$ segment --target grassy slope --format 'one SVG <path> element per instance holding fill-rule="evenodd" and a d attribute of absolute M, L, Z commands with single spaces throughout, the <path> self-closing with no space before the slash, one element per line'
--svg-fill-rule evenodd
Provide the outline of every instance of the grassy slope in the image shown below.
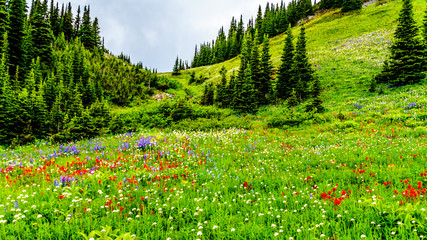
<path fill-rule="evenodd" d="M 391 43 L 399 12 L 401 8 L 401 1 L 392 1 L 384 5 L 378 6 L 374 4 L 360 10 L 344 14 L 337 9 L 320 14 L 312 20 L 306 23 L 309 57 L 325 89 L 324 93 L 325 105 L 334 110 L 344 108 L 339 104 L 348 101 L 353 102 L 370 96 L 367 91 L 371 77 L 380 71 L 382 62 L 388 56 L 388 48 Z M 230 74 L 240 66 L 238 57 L 222 63 L 210 66 L 201 67 L 183 72 L 177 79 L 186 87 L 199 94 L 201 93 L 203 86 L 186 85 L 191 71 L 195 71 L 197 76 L 203 75 L 209 78 L 208 82 L 217 82 L 219 78 L 219 71 L 224 65 Z M 285 38 L 285 33 L 270 40 L 273 65 L 277 68 L 280 63 L 280 58 Z M 426 8 L 425 2 L 421 0 L 413 1 L 415 19 L 421 25 L 423 13 Z M 293 30 L 294 37 L 299 34 L 300 28 L 296 26 Z"/>

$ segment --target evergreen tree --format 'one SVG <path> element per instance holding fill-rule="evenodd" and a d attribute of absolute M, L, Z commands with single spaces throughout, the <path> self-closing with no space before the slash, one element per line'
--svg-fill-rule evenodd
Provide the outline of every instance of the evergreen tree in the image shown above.
<path fill-rule="evenodd" d="M 314 72 L 308 60 L 306 47 L 305 28 L 302 24 L 300 34 L 298 38 L 294 59 L 294 63 L 292 71 L 292 82 L 297 84 L 296 87 L 297 95 L 301 100 L 305 100 L 309 94 L 308 84 L 314 81 L 314 77 L 313 76 Z"/>
<path fill-rule="evenodd" d="M 322 102 L 323 102 L 320 97 L 321 93 L 321 87 L 320 80 L 316 77 L 315 76 L 310 93 L 310 96 L 312 99 L 311 103 L 307 105 L 306 111 L 309 112 L 316 110 L 316 112 L 322 112 L 324 111 L 324 107 L 322 106 Z"/>
<path fill-rule="evenodd" d="M 249 67 L 251 71 L 251 77 L 252 83 L 254 87 L 255 96 L 254 96 L 257 101 L 257 102 L 261 102 L 263 97 L 261 89 L 263 85 L 262 81 L 263 81 L 261 74 L 260 63 L 259 51 L 258 40 L 258 32 L 256 32 L 254 37 L 254 41 L 252 45 L 252 50 L 249 61 Z"/>
<path fill-rule="evenodd" d="M 73 26 L 73 19 L 71 3 L 69 3 L 67 9 L 61 17 L 61 30 L 64 34 L 66 40 L 69 41 L 72 39 L 74 33 Z"/>
<path fill-rule="evenodd" d="M 70 85 L 71 92 L 70 99 L 70 103 L 71 103 L 67 113 L 70 118 L 79 117 L 83 114 L 84 109 L 81 97 L 81 93 L 79 92 L 78 87 L 76 84 L 74 87 L 71 87 Z"/>
<path fill-rule="evenodd" d="M 255 93 L 253 82 L 252 84 L 251 70 L 250 68 L 246 68 L 243 80 L 238 80 L 235 87 L 235 91 L 234 104 L 233 108 L 239 112 L 242 113 L 254 113 L 257 111 L 258 103 L 256 99 L 256 91 Z"/>
<path fill-rule="evenodd" d="M 295 92 L 295 88 L 292 88 L 290 96 L 287 100 L 287 104 L 291 107 L 292 107 L 292 112 L 295 112 L 295 105 L 296 107 L 299 103 L 299 102 L 296 91 Z"/>
<path fill-rule="evenodd" d="M 9 25 L 9 14 L 7 9 L 6 8 L 6 1 L 4 0 L 0 0 L 0 53 L 1 53 L 4 51 L 2 50 L 3 46 L 3 38 L 4 34 L 8 31 Z"/>
<path fill-rule="evenodd" d="M 13 96 L 10 84 L 9 75 L 7 71 L 6 58 L 6 54 L 3 52 L 0 64 L 0 123 L 0 145 L 8 143 L 14 136 L 14 132 L 11 131 L 13 124 L 13 117 L 14 117 L 11 113 L 11 108 L 10 104 L 12 103 Z"/>
<path fill-rule="evenodd" d="M 234 70 L 232 74 L 231 74 L 229 83 L 227 85 L 226 90 L 224 95 L 225 99 L 223 102 L 224 103 L 224 107 L 233 107 L 234 105 L 234 100 L 236 85 L 236 76 Z"/>
<path fill-rule="evenodd" d="M 347 12 L 355 10 L 358 10 L 362 8 L 362 1 L 360 0 L 343 0 L 342 3 L 342 7 L 341 11 L 343 12 Z"/>
<path fill-rule="evenodd" d="M 173 69 L 172 75 L 175 76 L 180 75 L 179 68 L 179 60 L 178 56 L 177 56 Z"/>
<path fill-rule="evenodd" d="M 53 37 L 50 27 L 49 23 L 45 20 L 45 16 L 44 18 L 45 13 L 41 4 L 38 0 L 36 0 L 34 7 L 35 7 L 33 15 L 30 21 L 30 25 L 31 23 L 30 29 L 32 44 L 32 58 L 37 59 L 35 58 L 40 57 L 42 65 L 48 66 L 48 70 L 52 64 L 53 60 L 53 50 L 51 46 L 52 45 Z"/>
<path fill-rule="evenodd" d="M 259 87 L 260 96 L 259 101 L 260 105 L 264 105 L 268 104 L 270 96 L 271 96 L 271 86 L 273 66 L 272 67 L 271 58 L 269 44 L 269 39 L 267 35 L 264 36 L 263 47 L 261 57 L 260 70 L 261 68 L 260 79 L 260 89 Z"/>
<path fill-rule="evenodd" d="M 101 47 L 102 43 L 101 42 L 100 29 L 99 25 L 99 21 L 97 17 L 96 16 L 93 22 L 92 28 L 93 32 L 93 37 L 95 45 L 95 47 Z"/>
<path fill-rule="evenodd" d="M 190 85 L 196 82 L 196 78 L 195 73 L 193 70 L 190 74 L 189 84 L 188 82 L 189 86 Z"/>
<path fill-rule="evenodd" d="M 256 98 L 256 93 L 255 88 L 253 82 L 251 69 L 250 65 L 252 44 L 252 38 L 250 33 L 247 33 L 243 41 L 241 57 L 241 62 L 236 83 L 234 89 L 233 108 L 242 113 L 253 113 L 257 110 L 258 102 Z"/>
<path fill-rule="evenodd" d="M 81 24 L 81 15 L 80 17 L 81 10 L 80 6 L 78 6 L 77 13 L 77 15 L 74 21 L 74 26 L 73 33 L 74 37 L 80 37 L 81 35 L 81 28 L 80 30 Z"/>
<path fill-rule="evenodd" d="M 56 4 L 56 8 L 53 0 L 51 0 L 51 3 L 49 15 L 49 21 L 53 35 L 56 36 L 58 36 L 61 32 L 61 22 L 59 14 L 59 10 L 58 3 Z"/>
<path fill-rule="evenodd" d="M 389 62 L 389 66 L 385 64 L 382 73 L 376 76 L 377 82 L 384 83 L 389 83 L 394 86 L 413 84 L 420 82 L 426 76 L 423 72 L 425 68 L 425 59 L 424 54 L 425 50 L 418 36 L 418 29 L 414 20 L 413 17 L 412 5 L 410 0 L 403 0 L 403 5 L 399 15 L 397 28 L 394 34 L 394 40 L 391 46 L 391 54 Z"/>
<path fill-rule="evenodd" d="M 23 44 L 25 36 L 25 28 L 24 28 L 26 20 L 26 4 L 25 0 L 10 0 L 9 6 L 10 8 L 9 17 L 10 15 L 10 28 L 8 36 L 9 46 L 9 62 L 10 66 L 9 71 L 10 75 L 16 75 L 18 66 L 23 67 L 22 65 L 25 61 L 25 55 L 24 48 Z"/>
<path fill-rule="evenodd" d="M 216 89 L 217 89 L 216 98 L 215 96 L 215 101 L 220 107 L 224 108 L 225 105 L 227 105 L 226 102 L 227 81 L 226 75 L 227 71 L 224 66 L 223 66 L 221 70 L 220 71 L 221 78 L 219 83 Z"/>
<path fill-rule="evenodd" d="M 63 119 L 65 115 L 65 110 L 63 106 L 62 96 L 61 92 L 59 92 L 55 99 L 50 112 L 50 118 L 51 132 L 54 133 L 58 133 L 62 131 L 63 129 Z"/>
<path fill-rule="evenodd" d="M 206 84 L 203 92 L 201 98 L 200 104 L 206 106 L 215 104 L 214 103 L 214 96 L 215 90 L 213 86 L 209 84 Z"/>
<path fill-rule="evenodd" d="M 259 35 L 256 35 L 260 38 L 262 38 L 264 34 L 264 30 L 262 12 L 261 6 L 259 5 L 257 16 L 255 22 L 255 28 Z M 258 42 L 262 41 L 260 40 L 262 39 L 257 39 Z"/>
<path fill-rule="evenodd" d="M 288 99 L 291 95 L 292 89 L 297 87 L 295 82 L 293 82 L 292 73 L 293 75 L 292 69 L 294 65 L 294 49 L 292 31 L 290 26 L 287 31 L 287 36 L 285 40 L 285 44 L 281 58 L 281 64 L 279 68 L 277 84 L 276 85 L 276 97 L 284 100 Z"/>
<path fill-rule="evenodd" d="M 84 46 L 88 49 L 92 51 L 96 45 L 96 41 L 95 36 L 92 29 L 92 25 L 90 17 L 90 9 L 89 5 L 88 7 L 84 7 L 83 19 L 80 32 L 80 39 Z"/>
<path fill-rule="evenodd" d="M 238 47 L 238 51 L 239 53 L 241 52 L 241 48 L 243 41 L 243 39 L 245 31 L 244 27 L 243 18 L 241 14 L 240 19 L 236 33 L 236 38 Z"/>
<path fill-rule="evenodd" d="M 50 74 L 47 78 L 43 85 L 43 98 L 45 101 L 46 106 L 48 110 L 51 109 L 54 103 L 56 96 L 57 88 L 56 90 L 56 85 L 55 76 L 52 74 Z"/>

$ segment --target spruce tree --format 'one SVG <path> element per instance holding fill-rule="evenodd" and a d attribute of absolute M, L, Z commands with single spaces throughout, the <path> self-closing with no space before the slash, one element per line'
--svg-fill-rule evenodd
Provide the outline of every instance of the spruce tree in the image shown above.
<path fill-rule="evenodd" d="M 252 83 L 254 87 L 255 96 L 254 96 L 257 101 L 258 102 L 262 102 L 262 98 L 263 98 L 261 90 L 263 84 L 262 82 L 263 80 L 261 75 L 260 60 L 259 52 L 258 39 L 258 32 L 256 32 L 254 38 L 253 44 L 252 45 L 252 49 L 249 61 L 249 65 L 251 76 Z"/>
<path fill-rule="evenodd" d="M 306 110 L 308 112 L 312 112 L 310 111 L 316 110 L 316 112 L 322 112 L 324 111 L 324 107 L 322 105 L 323 102 L 320 97 L 321 93 L 321 87 L 320 80 L 317 78 L 319 77 L 315 77 L 312 85 L 311 92 L 310 90 L 311 103 L 308 104 Z"/>
<path fill-rule="evenodd" d="M 260 70 L 261 68 L 260 81 L 260 89 L 259 87 L 260 96 L 259 101 L 260 105 L 264 105 L 268 104 L 272 93 L 271 88 L 272 75 L 273 67 L 271 62 L 271 58 L 269 44 L 269 39 L 267 35 L 264 35 L 263 47 L 261 57 Z"/>
<path fill-rule="evenodd" d="M 80 37 L 81 35 L 81 15 L 80 17 L 81 10 L 80 6 L 78 6 L 76 18 L 75 17 L 74 23 L 73 36 L 76 37 Z"/>
<path fill-rule="evenodd" d="M 10 28 L 8 36 L 9 46 L 9 62 L 10 66 L 9 71 L 10 75 L 16 75 L 17 70 L 18 66 L 23 67 L 22 64 L 25 60 L 25 55 L 23 43 L 26 34 L 25 33 L 26 11 L 26 4 L 25 0 L 11 0 L 9 4 L 10 9 L 9 13 L 10 21 Z"/>
<path fill-rule="evenodd" d="M 88 7 L 84 6 L 83 20 L 81 26 L 80 35 L 80 39 L 84 46 L 88 49 L 92 51 L 94 48 L 96 44 L 95 36 L 93 32 L 91 19 L 90 18 L 90 9 L 89 5 Z"/>
<path fill-rule="evenodd" d="M 226 100 L 224 102 L 224 107 L 233 107 L 234 105 L 234 101 L 236 82 L 236 75 L 234 71 L 233 71 L 232 75 L 231 73 L 229 84 L 228 82 L 225 95 Z"/>
<path fill-rule="evenodd" d="M 297 95 L 301 100 L 305 100 L 309 95 L 309 83 L 313 82 L 314 78 L 313 76 L 314 72 L 308 60 L 306 46 L 305 28 L 302 24 L 300 34 L 298 38 L 294 59 L 294 63 L 292 71 L 292 82 L 296 84 Z"/>
<path fill-rule="evenodd" d="M 51 0 L 51 3 L 49 15 L 49 21 L 53 35 L 58 37 L 61 32 L 61 22 L 59 14 L 59 9 L 58 2 L 55 7 L 54 2 L 55 1 Z"/>
<path fill-rule="evenodd" d="M 7 71 L 6 59 L 6 55 L 7 54 L 3 53 L 0 63 L 0 145 L 8 143 L 14 134 L 11 130 L 13 125 L 13 116 L 10 111 L 13 95 L 11 89 L 9 75 Z"/>
<path fill-rule="evenodd" d="M 295 108 L 299 103 L 299 98 L 297 96 L 297 92 L 296 94 L 295 88 L 292 88 L 290 96 L 286 101 L 289 106 L 292 107 L 292 112 L 295 112 Z"/>
<path fill-rule="evenodd" d="M 93 32 L 93 37 L 95 45 L 95 47 L 96 47 L 100 48 L 102 44 L 101 42 L 100 29 L 99 25 L 99 21 L 97 17 L 96 16 L 93 22 L 92 28 Z"/>
<path fill-rule="evenodd" d="M 30 19 L 31 29 L 30 29 L 32 44 L 32 58 L 37 59 L 35 58 L 40 57 L 41 63 L 49 69 L 52 65 L 53 59 L 53 52 L 52 45 L 53 37 L 52 33 L 50 29 L 50 24 L 44 19 L 45 12 L 43 12 L 43 8 L 39 0 L 36 0 L 35 5 L 35 9 L 32 18 Z"/>
<path fill-rule="evenodd" d="M 6 8 L 6 1 L 4 0 L 0 0 L 0 53 L 1 53 L 4 51 L 2 50 L 3 46 L 3 38 L 4 34 L 8 31 L 9 25 L 9 13 L 7 9 Z"/>
<path fill-rule="evenodd" d="M 224 66 L 223 66 L 221 70 L 220 71 L 221 78 L 219 83 L 217 86 L 217 91 L 215 99 L 215 101 L 220 107 L 224 108 L 226 104 L 226 98 L 227 84 L 227 80 L 226 75 L 227 71 Z"/>
<path fill-rule="evenodd" d="M 66 40 L 69 41 L 73 38 L 73 23 L 73 19 L 71 3 L 69 3 L 65 12 L 64 13 L 61 17 L 61 27 L 60 25 L 61 30 L 64 34 Z"/>
<path fill-rule="evenodd" d="M 292 69 L 294 65 L 294 49 L 292 31 L 290 26 L 287 31 L 287 36 L 285 40 L 285 44 L 281 58 L 281 64 L 279 68 L 278 77 L 276 87 L 276 97 L 284 100 L 288 99 L 291 95 L 292 89 L 297 87 L 295 82 L 291 81 L 293 80 L 292 73 L 293 75 Z"/>
<path fill-rule="evenodd" d="M 260 39 L 257 39 L 258 43 L 259 42 L 263 41 L 261 40 L 264 34 L 264 24 L 262 14 L 262 10 L 260 4 L 259 6 L 257 16 L 255 22 L 255 28 L 259 35 L 256 36 Z"/>
<path fill-rule="evenodd" d="M 239 21 L 236 33 L 236 38 L 238 47 L 238 51 L 240 54 L 243 41 L 245 31 L 244 27 L 243 18 L 241 14 L 240 19 L 240 21 Z"/>
<path fill-rule="evenodd" d="M 173 69 L 172 75 L 175 76 L 180 75 L 179 68 L 179 60 L 178 56 L 177 56 Z"/>
<path fill-rule="evenodd" d="M 384 83 L 388 83 L 394 86 L 396 86 L 419 83 L 425 76 L 424 70 L 426 61 L 424 55 L 425 50 L 418 36 L 418 29 L 414 20 L 413 15 L 412 5 L 410 0 L 403 0 L 403 5 L 399 15 L 397 28 L 394 34 L 394 40 L 390 48 L 391 54 L 388 65 L 384 65 L 383 72 L 376 76 L 377 82 Z"/>
<path fill-rule="evenodd" d="M 354 10 L 358 10 L 362 8 L 362 1 L 360 0 L 343 0 L 342 3 L 342 7 L 341 11 L 344 12 L 349 12 Z"/>
<path fill-rule="evenodd" d="M 206 84 L 203 92 L 201 97 L 201 101 L 200 104 L 203 105 L 207 106 L 215 104 L 214 103 L 214 97 L 215 91 L 214 86 L 213 86 L 210 84 Z"/>

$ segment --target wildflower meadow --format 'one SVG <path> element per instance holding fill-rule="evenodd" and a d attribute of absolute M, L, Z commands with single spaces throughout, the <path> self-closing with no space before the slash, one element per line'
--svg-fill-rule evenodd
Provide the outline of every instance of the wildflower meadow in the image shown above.
<path fill-rule="evenodd" d="M 345 127 L 321 122 L 294 130 L 255 126 L 248 129 L 235 129 L 199 132 L 164 130 L 155 129 L 68 143 L 60 145 L 42 141 L 33 145 L 0 150 L 0 182 L 0 239 L 245 239 L 423 239 L 427 234 L 426 195 L 427 173 L 426 159 L 427 154 L 426 137 L 421 129 L 411 127 L 404 123 L 380 117 L 364 117 L 349 115 L 356 124 Z M 408 104 L 398 111 L 409 111 L 414 107 Z"/>

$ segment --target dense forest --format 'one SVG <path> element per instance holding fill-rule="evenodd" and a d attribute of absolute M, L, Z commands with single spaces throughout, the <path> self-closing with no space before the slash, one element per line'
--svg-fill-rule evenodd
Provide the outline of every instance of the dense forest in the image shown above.
<path fill-rule="evenodd" d="M 0 0 L 1 61 L 0 66 L 0 144 L 21 144 L 50 136 L 59 140 L 94 136 L 107 132 L 111 116 L 109 106 L 113 105 L 126 106 L 150 97 L 158 84 L 164 84 L 164 80 L 160 81 L 155 72 L 143 68 L 142 63 L 132 64 L 129 57 L 122 53 L 116 58 L 105 49 L 101 36 L 97 17 L 92 20 L 89 6 L 79 7 L 74 15 L 71 3 L 61 6 L 57 3 L 37 0 L 33 1 L 28 12 L 25 0 Z"/>

